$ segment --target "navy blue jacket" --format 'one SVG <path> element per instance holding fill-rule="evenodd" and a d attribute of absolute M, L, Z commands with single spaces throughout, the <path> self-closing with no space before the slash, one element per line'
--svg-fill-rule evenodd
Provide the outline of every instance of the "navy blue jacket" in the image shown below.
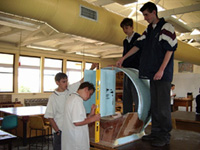
<path fill-rule="evenodd" d="M 151 80 L 153 80 L 154 75 L 156 74 L 160 67 L 164 59 L 165 55 L 167 51 L 173 51 L 173 53 L 164 71 L 164 72 L 163 76 L 161 80 L 168 81 L 172 82 L 173 76 L 173 67 L 174 51 L 176 50 L 177 46 L 177 41 L 175 32 L 173 26 L 170 24 L 165 22 L 164 18 L 161 18 L 154 30 L 152 27 L 152 24 L 149 24 L 148 27 L 143 34 L 137 41 L 135 44 L 138 48 L 142 48 L 142 52 L 140 60 L 139 75 L 140 78 L 147 78 Z"/>
<path fill-rule="evenodd" d="M 124 61 L 122 65 L 123 67 L 128 68 L 132 68 L 139 69 L 139 65 L 140 61 L 141 51 L 138 51 L 138 52 L 134 54 L 126 59 Z M 123 53 L 123 57 L 134 45 L 134 43 L 140 36 L 141 35 L 135 32 L 134 35 L 131 40 L 129 44 L 127 39 L 124 39 L 123 44 L 124 49 Z"/>

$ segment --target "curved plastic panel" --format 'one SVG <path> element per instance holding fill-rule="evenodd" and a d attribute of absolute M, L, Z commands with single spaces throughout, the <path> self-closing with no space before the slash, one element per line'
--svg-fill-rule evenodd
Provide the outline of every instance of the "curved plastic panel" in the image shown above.
<path fill-rule="evenodd" d="M 122 68 L 112 67 L 108 67 L 103 69 L 108 69 L 115 70 L 117 74 L 117 72 L 122 72 L 126 74 L 132 82 L 136 89 L 138 97 L 138 111 L 137 109 L 139 119 L 143 121 L 144 122 L 144 126 L 145 128 L 148 124 L 150 120 L 149 109 L 150 111 L 150 93 L 149 84 L 149 80 L 145 79 L 139 79 L 138 76 L 138 70 L 131 68 Z"/>

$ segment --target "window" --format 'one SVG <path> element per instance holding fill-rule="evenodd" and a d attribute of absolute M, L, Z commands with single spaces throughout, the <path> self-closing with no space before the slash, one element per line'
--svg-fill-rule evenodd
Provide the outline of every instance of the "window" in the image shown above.
<path fill-rule="evenodd" d="M 13 73 L 14 55 L 12 54 L 4 54 L 0 53 L 0 92 L 13 92 Z"/>
<path fill-rule="evenodd" d="M 67 70 L 66 75 L 67 73 L 69 83 L 71 84 L 81 80 L 82 76 L 82 71 L 81 73 L 82 67 L 82 63 L 80 62 L 71 61 L 67 61 Z"/>
<path fill-rule="evenodd" d="M 34 57 L 32 57 L 20 56 L 19 60 L 20 64 L 18 70 L 18 92 L 21 93 L 36 93 L 41 92 L 40 83 L 40 58 Z"/>
<path fill-rule="evenodd" d="M 50 91 L 54 91 L 57 86 L 55 82 L 55 76 L 58 72 L 62 72 L 62 60 L 55 59 L 45 58 L 44 61 L 44 90 L 45 92 Z"/>
<path fill-rule="evenodd" d="M 90 69 L 92 65 L 92 63 L 88 62 L 85 63 L 85 68 L 86 70 L 90 70 Z M 97 68 L 93 69 L 96 70 L 96 69 Z"/>
<path fill-rule="evenodd" d="M 92 63 L 87 63 L 86 61 L 85 66 L 85 70 L 89 70 L 91 67 Z M 96 68 L 95 67 L 95 69 L 96 69 Z"/>

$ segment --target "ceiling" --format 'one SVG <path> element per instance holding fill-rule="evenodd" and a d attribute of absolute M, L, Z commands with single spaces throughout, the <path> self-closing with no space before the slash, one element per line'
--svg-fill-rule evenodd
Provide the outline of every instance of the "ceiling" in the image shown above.
<path fill-rule="evenodd" d="M 60 32 L 53 28 L 45 22 L 39 21 L 29 18 L 18 16 L 14 14 L 9 14 L 4 12 L 0 12 L 0 42 L 12 44 L 17 47 L 23 47 L 38 46 L 41 48 L 52 50 L 61 51 L 65 53 L 84 55 L 95 57 L 106 58 L 114 58 L 121 57 L 122 53 L 122 46 L 116 45 L 111 44 L 87 38 Z M 199 49 L 200 49 L 200 33 L 196 34 L 193 32 L 200 30 L 200 0 L 153 0 L 151 1 L 161 6 L 159 13 L 159 17 L 165 17 L 166 20 L 174 25 L 177 35 L 178 39 L 187 43 Z M 92 4 L 96 6 L 102 7 L 112 12 L 125 17 L 132 17 L 134 21 L 136 21 L 146 26 L 147 22 L 143 18 L 142 14 L 138 11 L 143 4 L 148 1 L 138 0 L 138 4 L 135 0 L 84 0 L 87 2 Z"/>

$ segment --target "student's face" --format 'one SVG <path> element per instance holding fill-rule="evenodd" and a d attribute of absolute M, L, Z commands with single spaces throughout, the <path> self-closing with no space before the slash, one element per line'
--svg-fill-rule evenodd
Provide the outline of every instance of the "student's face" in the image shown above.
<path fill-rule="evenodd" d="M 68 79 L 66 78 L 62 79 L 60 81 L 56 81 L 56 83 L 58 86 L 58 90 L 61 92 L 66 90 L 68 86 Z"/>
<path fill-rule="evenodd" d="M 88 90 L 88 88 L 85 88 L 85 93 L 83 99 L 83 100 L 87 101 L 89 98 L 90 100 L 90 98 L 94 92 L 93 90 Z"/>
<path fill-rule="evenodd" d="M 133 32 L 133 27 L 129 26 L 124 26 L 123 29 L 123 31 L 126 35 L 131 36 Z"/>
<path fill-rule="evenodd" d="M 154 23 L 153 24 L 157 23 L 156 20 L 157 22 L 156 12 L 154 9 L 151 13 L 146 10 L 142 12 L 145 20 L 150 24 L 150 23 Z"/>

